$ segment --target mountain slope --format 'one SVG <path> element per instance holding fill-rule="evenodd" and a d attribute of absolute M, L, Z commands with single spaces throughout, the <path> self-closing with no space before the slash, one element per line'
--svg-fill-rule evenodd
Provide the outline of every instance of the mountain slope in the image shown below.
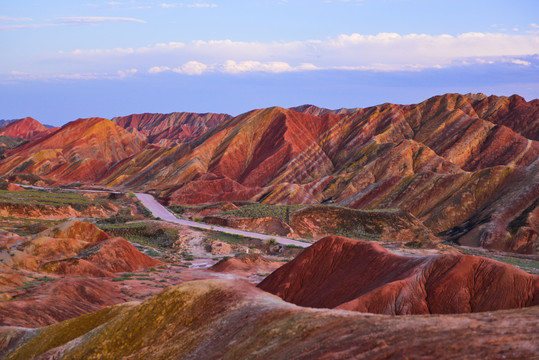
<path fill-rule="evenodd" d="M 67 124 L 53 133 L 17 148 L 10 152 L 9 157 L 0 162 L 0 172 L 7 174 L 22 172 L 28 172 L 64 183 L 75 181 L 96 182 L 115 164 L 141 151 L 147 144 L 108 120 L 99 118 L 91 118 L 87 119 L 81 119 Z"/>
<path fill-rule="evenodd" d="M 27 140 L 32 140 L 44 135 L 50 130 L 35 119 L 28 117 L 10 122 L 0 129 L 0 136 L 7 136 L 15 138 L 21 138 Z"/>
<path fill-rule="evenodd" d="M 210 129 L 231 118 L 231 115 L 223 114 L 206 113 L 202 114 L 194 113 L 177 112 L 168 114 L 151 114 L 153 113 L 137 114 L 113 118 L 112 121 L 121 127 L 130 131 L 138 133 L 146 137 L 149 143 L 158 143 L 162 145 L 167 145 L 193 141 L 201 136 Z"/>

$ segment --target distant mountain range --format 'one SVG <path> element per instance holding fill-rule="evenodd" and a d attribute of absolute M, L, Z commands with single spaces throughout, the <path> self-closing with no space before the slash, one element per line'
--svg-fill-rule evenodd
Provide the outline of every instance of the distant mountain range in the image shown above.
<path fill-rule="evenodd" d="M 247 200 L 265 203 L 309 204 L 328 203 L 357 209 L 398 208 L 408 211 L 441 237 L 467 245 L 525 253 L 537 253 L 539 225 L 539 100 L 526 101 L 519 96 L 501 97 L 478 94 L 446 94 L 412 105 L 384 104 L 367 108 L 329 110 L 310 105 L 287 109 L 276 107 L 254 110 L 235 117 L 224 114 L 200 114 L 186 113 L 130 115 L 109 120 L 97 118 L 80 119 L 53 131 L 43 131 L 41 135 L 31 136 L 26 143 L 6 151 L 0 163 L 0 174 L 7 176 L 19 173 L 31 173 L 60 183 L 83 182 L 152 192 L 165 202 L 193 204 L 239 200 Z M 8 133 L 14 137 L 29 134 L 22 127 L 19 133 Z"/>

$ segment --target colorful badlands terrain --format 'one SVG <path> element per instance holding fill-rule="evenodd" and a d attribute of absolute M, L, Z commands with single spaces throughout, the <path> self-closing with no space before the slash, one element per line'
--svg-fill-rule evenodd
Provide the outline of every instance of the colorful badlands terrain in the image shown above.
<path fill-rule="evenodd" d="M 11 224 L 10 211 L 18 218 L 41 222 L 23 227 L 0 232 L 0 359 L 184 358 L 322 358 L 397 359 L 401 358 L 532 359 L 539 357 L 539 276 L 491 259 L 460 254 L 475 247 L 484 255 L 515 253 L 511 259 L 537 262 L 539 223 L 539 102 L 513 97 L 447 94 L 410 106 L 386 104 L 370 108 L 333 111 L 312 106 L 260 109 L 235 117 L 219 114 L 141 114 L 112 119 L 81 119 L 41 134 L 35 122 L 27 120 L 0 138 L 6 140 L 0 161 L 0 172 L 7 181 L 0 194 L 3 223 Z M 86 188 L 96 186 L 149 192 L 186 218 L 318 242 L 302 252 L 246 239 L 173 225 L 157 220 L 131 220 L 138 207 L 93 199 L 80 203 L 74 196 L 58 195 L 61 203 L 74 202 L 70 210 L 60 214 L 58 204 L 22 189 L 13 183 Z M 133 241 L 142 235 L 154 242 L 152 249 Z M 23 199 L 25 192 L 28 204 L 19 204 L 5 198 Z M 85 221 L 62 221 L 71 217 L 82 217 Z"/>
<path fill-rule="evenodd" d="M 417 105 L 385 104 L 368 108 L 333 111 L 306 106 L 293 109 L 271 108 L 251 111 L 233 118 L 217 114 L 141 114 L 108 120 L 95 118 L 78 120 L 39 138 L 6 151 L 0 163 L 0 174 L 31 173 L 59 184 L 81 182 L 151 192 L 168 204 L 198 204 L 225 201 L 251 201 L 270 204 L 331 204 L 356 209 L 399 209 L 409 212 L 437 236 L 463 245 L 530 254 L 537 253 L 539 178 L 539 99 L 527 102 L 519 96 L 501 97 L 496 96 L 448 94 L 431 98 Z"/>

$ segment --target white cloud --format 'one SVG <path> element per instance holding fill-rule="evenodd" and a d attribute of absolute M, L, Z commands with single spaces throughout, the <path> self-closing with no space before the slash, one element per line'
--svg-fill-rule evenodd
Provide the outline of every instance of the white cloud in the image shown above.
<path fill-rule="evenodd" d="M 209 4 L 207 3 L 196 3 L 192 4 L 187 4 L 186 6 L 189 8 L 213 8 L 217 7 L 217 5 L 213 3 Z"/>
<path fill-rule="evenodd" d="M 32 19 L 33 18 L 23 17 L 15 17 L 1 16 L 0 14 L 0 22 L 20 22 L 31 21 Z"/>
<path fill-rule="evenodd" d="M 40 74 L 16 71 L 16 70 L 11 71 L 9 80 L 44 80 L 48 81 L 53 80 L 85 80 L 108 79 L 122 79 L 133 75 L 139 71 L 133 68 L 131 69 L 123 70 L 119 70 L 110 73 L 96 72 L 72 73 L 60 73 Z"/>
<path fill-rule="evenodd" d="M 236 74 L 246 72 L 268 72 L 275 73 L 288 72 L 292 70 L 291 66 L 287 63 L 283 62 L 270 62 L 264 63 L 257 61 L 244 61 L 238 62 L 231 60 L 227 60 L 222 66 L 223 72 L 227 73 Z"/>
<path fill-rule="evenodd" d="M 178 73 L 190 75 L 200 75 L 210 69 L 207 65 L 200 62 L 194 61 L 189 61 L 178 68 L 174 68 L 173 71 Z"/>
<path fill-rule="evenodd" d="M 519 59 L 511 59 L 510 62 L 514 64 L 526 66 L 530 66 L 531 64 L 531 62 Z"/>
<path fill-rule="evenodd" d="M 49 27 L 57 26 L 60 24 L 45 23 L 47 24 L 33 24 L 13 25 L 8 25 L 0 26 L 0 31 L 20 30 L 25 29 L 33 29 Z"/>
<path fill-rule="evenodd" d="M 181 5 L 182 4 L 172 3 L 162 3 L 158 5 L 159 7 L 164 8 L 175 8 Z"/>
<path fill-rule="evenodd" d="M 169 67 L 167 66 L 155 66 L 153 67 L 152 67 L 147 71 L 151 74 L 155 74 L 160 73 L 165 71 L 169 71 L 173 70 Z"/>
<path fill-rule="evenodd" d="M 118 69 L 117 74 L 120 78 L 124 78 L 135 74 L 139 71 L 137 69 L 133 68 L 132 69 L 124 70 L 119 70 Z"/>
<path fill-rule="evenodd" d="M 49 60 L 65 64 L 79 73 L 98 71 L 110 72 L 110 69 L 128 67 L 149 69 L 148 73 L 154 74 L 167 71 L 191 75 L 198 75 L 210 72 L 219 72 L 233 74 L 252 72 L 280 73 L 284 72 L 333 69 L 346 70 L 381 71 L 414 71 L 483 64 L 502 61 L 507 63 L 522 66 L 526 63 L 505 61 L 511 59 L 527 62 L 526 56 L 537 54 L 539 47 L 539 36 L 528 34 L 468 33 L 457 35 L 440 35 L 381 33 L 376 35 L 346 34 L 320 40 L 280 42 L 248 42 L 225 40 L 159 43 L 139 48 L 126 48 L 79 50 L 59 53 Z"/>
<path fill-rule="evenodd" d="M 64 23 L 73 23 L 88 24 L 92 24 L 108 22 L 127 22 L 146 23 L 146 21 L 140 19 L 124 17 L 98 17 L 82 16 L 77 17 L 61 17 L 56 19 L 57 22 Z"/>
<path fill-rule="evenodd" d="M 206 64 L 196 61 L 190 61 L 178 67 L 160 66 L 153 66 L 147 72 L 151 74 L 156 74 L 167 71 L 175 72 L 180 74 L 193 75 L 201 75 L 208 72 L 219 72 L 231 74 L 236 74 L 252 72 L 258 72 L 277 73 L 299 71 L 319 70 L 319 68 L 312 64 L 308 63 L 303 63 L 295 67 L 292 66 L 284 62 L 262 62 L 250 60 L 237 62 L 233 60 L 228 60 L 221 64 Z"/>

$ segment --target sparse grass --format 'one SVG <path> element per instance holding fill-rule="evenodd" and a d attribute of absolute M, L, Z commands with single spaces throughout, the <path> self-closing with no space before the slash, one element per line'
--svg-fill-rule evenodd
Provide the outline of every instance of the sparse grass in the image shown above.
<path fill-rule="evenodd" d="M 284 205 L 262 204 L 256 204 L 244 205 L 240 209 L 232 211 L 222 213 L 222 215 L 230 215 L 238 217 L 258 218 L 267 217 L 272 217 L 277 218 L 285 223 L 289 223 L 289 218 L 292 213 L 308 205 Z"/>
<path fill-rule="evenodd" d="M 512 265 L 526 272 L 534 274 L 539 275 L 539 261 L 531 258 L 528 258 L 524 255 L 505 253 L 499 253 L 477 249 L 464 248 L 456 245 L 451 244 L 464 254 L 484 257 L 503 262 L 507 264 Z"/>
<path fill-rule="evenodd" d="M 151 257 L 156 257 L 160 256 L 160 253 L 153 249 L 149 249 L 145 251 L 145 254 Z"/>
<path fill-rule="evenodd" d="M 84 210 L 91 206 L 105 205 L 107 201 L 106 199 L 100 198 L 91 199 L 77 193 L 69 192 L 56 192 L 41 190 L 29 190 L 17 192 L 8 191 L 4 190 L 0 190 L 0 204 L 28 205 L 29 206 L 46 206 L 63 207 L 70 206 L 79 211 Z"/>
<path fill-rule="evenodd" d="M 287 243 L 286 248 L 293 248 L 304 249 L 303 247 L 296 245 L 292 244 L 288 244 Z"/>
<path fill-rule="evenodd" d="M 149 219 L 155 219 L 155 217 L 153 215 L 150 210 L 149 210 L 143 205 L 141 201 L 137 199 L 135 202 L 137 209 L 138 212 L 145 217 Z"/>
<path fill-rule="evenodd" d="M 33 219 L 29 219 L 10 217 L 0 217 L 0 228 L 17 234 L 21 236 L 33 235 L 59 224 L 65 220 L 51 220 Z"/>
<path fill-rule="evenodd" d="M 114 236 L 120 236 L 125 238 L 126 240 L 146 245 L 154 246 L 160 249 L 170 249 L 178 238 L 178 230 L 169 228 L 160 228 L 141 222 L 130 222 L 132 223 L 116 224 L 100 224 L 98 225 L 101 229 Z M 157 253 L 149 256 L 157 256 L 160 254 Z"/>
<path fill-rule="evenodd" d="M 287 205 L 267 204 L 255 203 L 242 206 L 240 209 L 223 213 L 219 215 L 230 215 L 238 217 L 258 218 L 265 217 L 272 217 L 277 218 L 284 222 L 289 224 L 292 214 L 301 209 L 313 207 L 322 207 L 347 210 L 354 210 L 349 208 L 330 204 L 307 204 Z M 386 213 L 392 213 L 399 212 L 399 209 L 374 209 L 372 210 L 360 210 L 364 212 L 375 213 L 381 212 Z"/>
<path fill-rule="evenodd" d="M 261 240 L 243 236 L 239 235 L 231 234 L 215 231 L 209 231 L 207 237 L 210 240 L 216 240 L 228 243 L 228 244 L 235 245 L 259 246 L 263 246 L 263 242 Z"/>

